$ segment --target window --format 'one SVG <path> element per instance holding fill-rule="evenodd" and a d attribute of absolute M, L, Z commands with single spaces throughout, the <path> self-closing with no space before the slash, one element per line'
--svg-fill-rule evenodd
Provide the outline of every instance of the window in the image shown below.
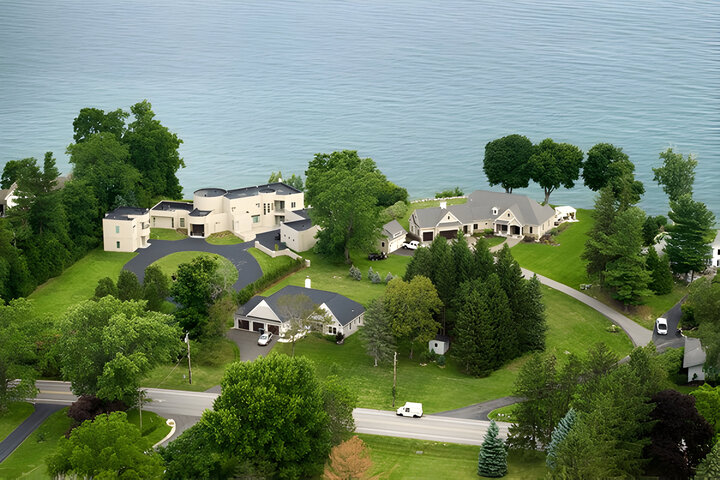
<path fill-rule="evenodd" d="M 174 218 L 171 218 L 171 228 L 174 228 Z"/>
<path fill-rule="evenodd" d="M 291 202 L 291 208 L 295 208 L 296 206 L 296 202 Z"/>
<path fill-rule="evenodd" d="M 510 213 L 509 214 L 508 212 L 507 217 L 510 217 Z"/>
<path fill-rule="evenodd" d="M 529 227 L 529 233 L 531 233 L 532 235 L 533 231 L 533 227 Z"/>
<path fill-rule="evenodd" d="M 185 226 L 185 220 L 184 218 L 180 218 L 179 220 L 180 222 L 180 228 L 184 228 Z"/>
<path fill-rule="evenodd" d="M 116 233 L 116 234 L 120 233 L 120 229 L 119 225 L 116 225 L 115 229 Z"/>
<path fill-rule="evenodd" d="M 478 228 L 478 224 L 474 224 L 473 227 L 474 230 L 477 230 Z"/>
<path fill-rule="evenodd" d="M 253 215 L 252 218 L 252 222 L 255 224 L 259 223 L 259 215 Z"/>
<path fill-rule="evenodd" d="M 118 248 L 119 250 L 120 246 L 120 241 L 117 241 L 116 244 L 116 248 Z"/>
<path fill-rule="evenodd" d="M 156 223 L 156 217 L 154 217 L 152 218 L 153 222 L 153 227 L 155 227 Z"/>
<path fill-rule="evenodd" d="M 328 329 L 328 333 L 331 334 L 336 334 L 337 332 L 337 331 L 336 327 L 333 326 L 329 326 Z"/>
<path fill-rule="evenodd" d="M 493 207 L 492 212 L 493 215 L 497 215 L 498 213 L 498 209 L 495 207 Z"/>
<path fill-rule="evenodd" d="M 384 247 L 385 247 L 385 242 L 381 242 L 381 246 Z"/>

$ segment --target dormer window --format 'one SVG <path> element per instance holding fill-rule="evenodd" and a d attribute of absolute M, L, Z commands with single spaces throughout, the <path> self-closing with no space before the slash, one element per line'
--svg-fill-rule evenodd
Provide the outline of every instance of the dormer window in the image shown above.
<path fill-rule="evenodd" d="M 492 208 L 492 213 L 493 215 L 497 215 L 498 213 L 498 209 L 495 207 Z"/>

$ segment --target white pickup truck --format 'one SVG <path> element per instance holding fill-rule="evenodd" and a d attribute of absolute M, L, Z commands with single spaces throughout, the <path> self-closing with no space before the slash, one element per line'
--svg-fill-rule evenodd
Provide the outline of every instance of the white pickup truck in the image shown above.
<path fill-rule="evenodd" d="M 416 250 L 420 245 L 421 244 L 417 241 L 413 240 L 414 241 L 407 242 L 402 244 L 402 247 L 406 249 Z"/>
<path fill-rule="evenodd" d="M 422 417 L 423 413 L 422 404 L 420 403 L 407 402 L 404 406 L 398 408 L 396 414 L 399 416 L 403 416 L 417 418 Z"/>

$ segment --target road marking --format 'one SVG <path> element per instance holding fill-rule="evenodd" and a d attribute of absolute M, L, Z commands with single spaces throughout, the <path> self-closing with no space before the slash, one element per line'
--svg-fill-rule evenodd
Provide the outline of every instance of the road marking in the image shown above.
<path fill-rule="evenodd" d="M 39 390 L 39 393 L 42 394 L 49 394 L 66 395 L 73 396 L 75 395 L 70 392 L 62 391 L 55 391 L 43 390 Z"/>

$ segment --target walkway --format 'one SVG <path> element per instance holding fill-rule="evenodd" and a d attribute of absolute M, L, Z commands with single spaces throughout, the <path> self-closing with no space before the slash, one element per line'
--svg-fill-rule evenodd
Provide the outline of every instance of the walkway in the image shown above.
<path fill-rule="evenodd" d="M 622 328 L 632 341 L 634 346 L 644 346 L 650 343 L 652 340 L 653 331 L 641 326 L 629 318 L 619 313 L 612 308 L 593 298 L 570 287 L 541 275 L 536 276 L 542 284 L 559 291 L 576 299 L 589 306 L 603 315 Z M 535 273 L 523 268 L 522 271 L 526 278 L 531 278 Z"/>
<path fill-rule="evenodd" d="M 232 287 L 236 290 L 240 290 L 249 284 L 259 279 L 262 275 L 262 270 L 253 256 L 247 252 L 248 248 L 254 246 L 254 242 L 248 242 L 232 245 L 215 245 L 207 243 L 203 238 L 188 238 L 176 241 L 164 240 L 153 240 L 150 246 L 144 249 L 139 249 L 137 255 L 125 264 L 123 268 L 136 274 L 139 281 L 143 281 L 145 268 L 161 258 L 173 253 L 189 251 L 197 251 L 217 254 L 226 258 L 238 269 L 238 279 Z"/>
<path fill-rule="evenodd" d="M 36 404 L 34 412 L 21 424 L 4 439 L 0 444 L 0 462 L 4 461 L 30 434 L 34 431 L 53 413 L 63 408 L 63 405 Z"/>

